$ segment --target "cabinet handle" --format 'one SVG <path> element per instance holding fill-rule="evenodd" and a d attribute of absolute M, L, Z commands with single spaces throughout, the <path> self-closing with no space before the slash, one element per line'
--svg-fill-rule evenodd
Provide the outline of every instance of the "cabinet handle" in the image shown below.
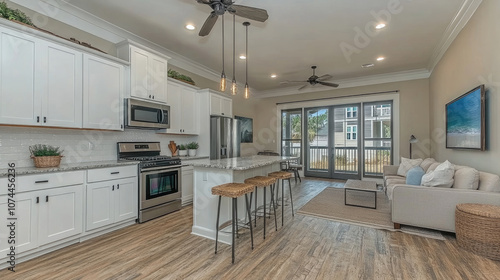
<path fill-rule="evenodd" d="M 50 181 L 48 180 L 42 180 L 40 181 L 35 181 L 35 184 L 43 183 L 47 183 Z"/>
<path fill-rule="evenodd" d="M 156 97 L 153 95 L 152 98 L 153 99 Z"/>
<path fill-rule="evenodd" d="M 46 202 L 49 202 L 49 196 L 46 196 Z"/>
<path fill-rule="evenodd" d="M 223 115 L 224 115 L 224 113 L 220 113 Z"/>
<path fill-rule="evenodd" d="M 41 122 L 40 121 L 40 116 L 37 116 L 37 123 Z"/>
<path fill-rule="evenodd" d="M 151 96 L 153 95 L 149 95 L 149 98 L 153 97 Z"/>
<path fill-rule="evenodd" d="M 36 198 L 36 202 L 38 205 L 39 201 L 39 197 Z"/>
<path fill-rule="evenodd" d="M 114 191 L 114 186 L 115 188 L 114 184 L 112 187 L 112 191 Z"/>
<path fill-rule="evenodd" d="M 47 118 L 45 116 L 44 118 L 44 123 L 48 122 L 47 121 Z"/>
<path fill-rule="evenodd" d="M 112 175 L 115 175 L 121 173 L 117 171 L 115 172 L 111 172 Z"/>
<path fill-rule="evenodd" d="M 117 188 L 119 191 L 119 184 L 117 184 Z"/>

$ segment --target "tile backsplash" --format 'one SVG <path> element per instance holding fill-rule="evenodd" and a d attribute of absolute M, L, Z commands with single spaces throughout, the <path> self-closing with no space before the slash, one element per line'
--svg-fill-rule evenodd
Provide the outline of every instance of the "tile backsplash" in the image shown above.
<path fill-rule="evenodd" d="M 107 131 L 81 130 L 44 128 L 22 127 L 0 127 L 0 169 L 7 168 L 8 162 L 15 162 L 17 167 L 29 167 L 34 166 L 33 162 L 30 157 L 29 146 L 36 144 L 46 144 L 60 147 L 64 150 L 61 164 L 95 161 L 117 160 L 117 142 L 160 142 L 163 155 L 172 155 L 168 147 L 169 141 L 174 141 L 178 144 L 186 143 L 194 141 L 198 141 L 198 136 L 172 135 L 158 134 L 151 130 L 128 129 L 123 132 Z M 205 151 L 198 151 L 200 155 Z"/>

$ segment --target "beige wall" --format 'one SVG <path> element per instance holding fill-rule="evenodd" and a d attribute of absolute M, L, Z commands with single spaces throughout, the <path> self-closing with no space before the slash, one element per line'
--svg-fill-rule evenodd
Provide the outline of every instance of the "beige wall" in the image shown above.
<path fill-rule="evenodd" d="M 500 99 L 498 95 L 500 91 L 500 18 L 498 14 L 500 10 L 500 0 L 484 0 L 474 15 L 449 48 L 442 59 L 434 70 L 430 79 L 430 124 L 432 140 L 432 156 L 440 161 L 447 160 L 455 164 L 472 166 L 480 170 L 499 174 L 500 157 L 499 128 L 499 119 L 498 108 L 500 108 Z M 487 91 L 487 151 L 454 150 L 445 148 L 445 104 L 481 84 L 485 84 Z"/>
<path fill-rule="evenodd" d="M 400 133 L 398 136 L 400 139 L 400 149 L 399 154 L 405 157 L 409 157 L 409 144 L 408 140 L 412 134 L 421 139 L 429 139 L 429 88 L 428 79 L 422 79 L 416 80 L 383 84 L 342 89 L 342 88 L 322 92 L 308 93 L 271 98 L 261 99 L 256 106 L 256 113 L 257 117 L 254 123 L 254 148 L 257 150 L 267 149 L 276 151 L 279 144 L 276 143 L 276 137 L 279 127 L 280 117 L 277 113 L 277 107 L 276 103 L 306 100 L 321 98 L 345 96 L 350 96 L 367 93 L 399 90 L 400 98 Z M 430 148 L 428 144 L 424 143 L 419 147 L 414 147 L 413 153 L 414 157 L 427 157 L 430 153 Z"/>

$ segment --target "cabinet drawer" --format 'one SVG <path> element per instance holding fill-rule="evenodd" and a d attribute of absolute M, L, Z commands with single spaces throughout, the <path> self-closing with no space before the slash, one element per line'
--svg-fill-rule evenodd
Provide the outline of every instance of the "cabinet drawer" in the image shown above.
<path fill-rule="evenodd" d="M 22 192 L 40 190 L 51 188 L 55 188 L 63 186 L 69 186 L 74 185 L 83 184 L 84 180 L 84 175 L 85 171 L 67 171 L 69 172 L 46 173 L 44 174 L 28 175 L 16 177 L 16 192 Z"/>
<path fill-rule="evenodd" d="M 87 171 L 87 182 L 91 183 L 92 182 L 104 181 L 109 180 L 124 178 L 138 176 L 138 169 L 137 165 L 130 165 L 128 166 L 121 166 L 106 168 L 96 169 L 92 169 Z"/>

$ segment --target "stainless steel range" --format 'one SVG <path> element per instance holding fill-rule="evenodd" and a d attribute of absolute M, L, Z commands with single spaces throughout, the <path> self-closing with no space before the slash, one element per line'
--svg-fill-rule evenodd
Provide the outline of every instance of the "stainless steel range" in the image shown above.
<path fill-rule="evenodd" d="M 118 159 L 123 160 L 140 161 L 139 168 L 140 172 L 139 185 L 139 223 L 147 221 L 180 209 L 181 207 L 181 162 L 179 158 L 164 156 L 160 155 L 161 150 L 159 142 L 118 142 Z"/>

